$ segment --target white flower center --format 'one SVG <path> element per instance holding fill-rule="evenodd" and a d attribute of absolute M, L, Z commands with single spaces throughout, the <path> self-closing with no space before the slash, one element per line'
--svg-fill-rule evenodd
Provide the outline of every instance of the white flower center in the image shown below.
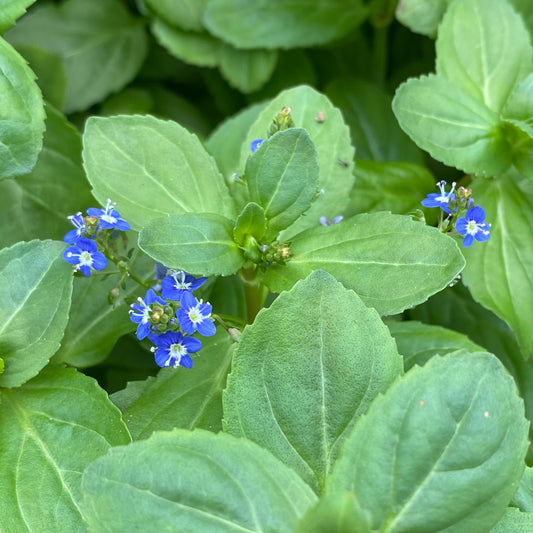
<path fill-rule="evenodd" d="M 466 229 L 467 229 L 467 233 L 471 235 L 475 235 L 479 230 L 479 228 L 476 221 L 472 220 L 468 222 Z"/>
<path fill-rule="evenodd" d="M 82 251 L 79 256 L 79 265 L 82 266 L 91 266 L 93 261 L 92 258 L 91 254 L 87 251 Z"/>
<path fill-rule="evenodd" d="M 106 222 L 113 224 L 117 222 L 117 219 L 111 215 L 105 214 L 100 217 L 100 218 Z"/>

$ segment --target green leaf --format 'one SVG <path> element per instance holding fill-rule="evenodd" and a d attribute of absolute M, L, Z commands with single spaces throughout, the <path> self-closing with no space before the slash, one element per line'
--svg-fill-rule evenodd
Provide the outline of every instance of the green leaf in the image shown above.
<path fill-rule="evenodd" d="M 418 33 L 431 37 L 435 37 L 437 33 L 437 29 L 446 10 L 451 0 L 434 0 L 430 2 L 426 0 L 402 0 L 398 5 L 395 14 L 397 20 L 414 32 Z"/>
<path fill-rule="evenodd" d="M 386 322 L 389 329 L 396 342 L 399 353 L 404 357 L 404 366 L 406 371 L 415 365 L 423 366 L 428 360 L 437 355 L 443 355 L 460 349 L 469 352 L 483 351 L 483 348 L 471 341 L 467 336 L 452 330 L 437 326 L 428 325 L 415 321 L 399 321 L 391 320 Z"/>
<path fill-rule="evenodd" d="M 409 217 L 387 213 L 372 213 L 359 215 L 327 227 L 319 226 L 301 233 L 294 237 L 290 246 L 293 257 L 283 266 L 270 266 L 262 276 L 262 281 L 274 292 L 288 289 L 297 281 L 317 269 L 322 269 L 330 273 L 346 287 L 355 290 L 367 306 L 373 307 L 382 315 L 394 314 L 423 301 L 449 284 L 462 269 L 465 263 L 462 255 L 455 241 L 432 227 L 412 221 Z"/>
<path fill-rule="evenodd" d="M 512 123 L 519 127 L 531 137 L 533 137 L 533 74 L 529 74 L 515 89 L 510 95 L 502 112 L 502 117 Z"/>
<path fill-rule="evenodd" d="M 351 144 L 349 131 L 343 120 L 341 112 L 332 105 L 328 98 L 308 86 L 303 85 L 283 91 L 266 107 L 248 131 L 245 142 L 241 147 L 241 169 L 243 169 L 250 152 L 250 144 L 253 140 L 267 137 L 268 130 L 275 116 L 281 111 L 282 107 L 292 107 L 291 115 L 297 128 L 306 129 L 317 151 L 320 170 L 318 188 L 323 192 L 306 213 L 306 216 L 301 218 L 282 234 L 281 239 L 287 240 L 297 233 L 318 224 L 321 216 L 332 219 L 343 211 L 348 202 L 348 196 L 354 182 L 352 171 L 354 150 Z M 317 121 L 318 112 L 323 112 L 324 121 Z"/>
<path fill-rule="evenodd" d="M 207 4 L 203 22 L 210 32 L 239 48 L 295 48 L 323 44 L 342 37 L 362 22 L 366 16 L 367 10 L 360 0 L 331 0 L 327 1 L 305 0 L 258 0 L 252 4 L 244 0 L 212 0 Z"/>
<path fill-rule="evenodd" d="M 51 360 L 55 363 L 63 363 L 80 368 L 92 366 L 99 363 L 106 358 L 119 338 L 124 334 L 135 331 L 136 326 L 129 318 L 129 307 L 126 302 L 134 301 L 137 296 L 144 297 L 145 292 L 133 281 L 128 281 L 125 289 L 121 290 L 119 299 L 112 306 L 108 302 L 109 291 L 117 286 L 119 278 L 116 274 L 103 279 L 97 276 L 92 276 L 88 279 L 77 279 L 74 284 L 74 288 L 68 323 L 59 349 Z M 152 281 L 154 273 L 154 263 L 152 259 L 137 250 L 131 262 L 131 268 L 135 275 L 144 280 Z M 113 271 L 113 264 L 107 268 Z"/>
<path fill-rule="evenodd" d="M 197 137 L 175 122 L 159 120 L 151 116 L 124 116 L 110 118 L 92 117 L 87 121 L 83 140 L 84 146 L 83 155 L 84 165 L 95 196 L 104 206 L 108 197 L 117 202 L 121 216 L 129 222 L 134 229 L 141 229 L 152 219 L 165 215 L 192 212 L 216 213 L 230 217 L 234 217 L 234 207 L 226 186 L 213 160 L 202 146 Z"/>
<path fill-rule="evenodd" d="M 199 66 L 210 67 L 218 67 L 220 50 L 223 45 L 222 42 L 207 33 L 200 33 L 185 31 L 167 24 L 159 19 L 155 19 L 151 25 L 152 32 L 157 40 L 170 54 L 187 63 Z"/>
<path fill-rule="evenodd" d="M 157 261 L 172 269 L 183 270 L 195 275 L 228 275 L 236 273 L 244 263 L 244 259 L 237 245 L 233 239 L 233 222 L 223 216 L 210 213 L 197 214 L 192 212 L 182 215 L 165 217 L 151 220 L 143 229 L 140 234 L 139 243 L 140 248 Z"/>
<path fill-rule="evenodd" d="M 107 455 L 93 463 L 84 473 L 82 487 L 84 495 L 82 508 L 90 529 L 108 533 L 138 530 L 145 531 L 192 531 L 196 533 L 233 532 L 292 533 L 298 520 L 317 499 L 311 490 L 288 468 L 254 443 L 222 433 L 216 435 L 203 430 L 188 431 L 179 429 L 171 432 L 156 432 L 148 439 L 112 449 Z M 116 505 L 127 501 L 129 505 Z"/>
<path fill-rule="evenodd" d="M 530 237 L 533 231 L 533 191 L 531 185 L 528 190 L 520 187 L 517 178 L 509 175 L 505 179 L 475 182 L 473 189 L 476 202 L 485 209 L 488 222 L 492 224 L 490 241 L 483 243 L 477 243 L 464 252 L 467 263 L 464 273 L 464 280 L 474 299 L 503 319 L 515 333 L 525 356 L 533 355 L 533 332 L 530 318 L 533 314 L 533 275 L 527 265 L 533 264 L 533 244 Z"/>
<path fill-rule="evenodd" d="M 201 428 L 216 432 L 222 430 L 222 394 L 231 362 L 233 349 L 231 341 L 226 332 L 222 330 L 214 337 L 202 339 L 202 349 L 194 359 L 193 369 L 177 368 L 162 369 L 156 378 L 152 378 L 142 392 L 123 412 L 124 419 L 134 440 L 145 439 L 157 430 L 170 430 L 174 428 L 192 429 Z"/>
<path fill-rule="evenodd" d="M 282 230 L 288 227 L 300 217 L 307 210 L 318 193 L 318 181 L 319 169 L 316 150 L 307 132 L 300 128 L 293 128 L 278 132 L 263 142 L 258 150 L 249 156 L 246 166 L 245 173 L 250 199 L 263 207 L 268 223 L 267 236 L 272 238 Z"/>
<path fill-rule="evenodd" d="M 511 504 L 517 507 L 521 510 L 529 513 L 533 512 L 533 468 L 526 466 L 517 491 L 513 497 Z"/>
<path fill-rule="evenodd" d="M 395 163 L 357 160 L 354 170 L 355 182 L 350 194 L 350 202 L 345 212 L 346 216 L 367 212 L 388 211 L 399 214 L 407 214 L 421 208 L 420 202 L 429 192 L 433 192 L 435 188 L 435 181 L 432 175 L 425 167 L 409 163 Z"/>
<path fill-rule="evenodd" d="M 159 17 L 171 25 L 181 27 L 182 29 L 200 32 L 203 31 L 202 19 L 204 10 L 208 0 L 181 0 L 179 3 L 174 0 L 146 0 L 145 2 L 148 8 L 154 12 Z"/>
<path fill-rule="evenodd" d="M 0 87 L 2 98 L 2 112 L 0 124 L 0 179 L 9 178 L 30 172 L 34 166 L 42 146 L 42 137 L 44 129 L 44 113 L 42 96 L 35 82 L 35 75 L 28 67 L 25 61 L 4 39 L 0 38 Z"/>
<path fill-rule="evenodd" d="M 524 468 L 524 457 L 527 446 L 528 423 L 523 415 L 523 402 L 517 395 L 514 383 L 501 364 L 492 354 L 481 352 L 474 353 L 456 352 L 444 357 L 435 357 L 423 367 L 415 367 L 392 385 L 385 395 L 375 399 L 366 415 L 359 420 L 345 443 L 342 454 L 328 480 L 327 492 L 352 490 L 356 494 L 361 507 L 372 514 L 372 528 L 390 532 L 411 531 L 487 531 L 502 515 L 516 488 Z"/>
<path fill-rule="evenodd" d="M 3 230 L 0 236 L 0 248 L 9 246 L 19 241 L 39 238 L 44 239 L 49 238 L 62 239 L 65 233 L 73 228 L 66 217 L 95 204 L 81 164 L 81 137 L 72 125 L 55 109 L 47 104 L 46 109 L 47 117 L 42 149 L 33 170 L 28 174 L 13 180 L 0 181 L 0 226 Z"/>
<path fill-rule="evenodd" d="M 33 46 L 61 57 L 67 82 L 65 97 L 62 108 L 65 113 L 82 110 L 104 99 L 107 95 L 120 89 L 135 77 L 145 57 L 147 45 L 145 32 L 140 22 L 132 17 L 122 3 L 115 0 L 68 0 L 60 4 L 46 4 L 33 10 L 20 21 L 6 34 L 6 38 L 16 47 Z M 43 74 L 47 66 L 43 63 Z M 36 72 L 41 78 L 41 71 Z"/>
<path fill-rule="evenodd" d="M 516 85 L 532 70 L 533 52 L 530 42 L 530 37 L 522 19 L 505 0 L 470 0 L 451 3 L 440 25 L 436 48 L 437 55 L 436 72 L 466 94 L 484 104 L 495 113 L 499 113 Z"/>
<path fill-rule="evenodd" d="M 35 2 L 35 0 L 2 0 L 2 4 L 0 14 L 0 34 L 15 24 L 15 21 L 24 14 L 29 6 Z"/>
<path fill-rule="evenodd" d="M 258 90 L 270 79 L 276 67 L 278 59 L 278 55 L 277 51 L 267 50 L 239 50 L 230 45 L 226 44 L 220 49 L 220 70 L 222 75 L 231 86 L 245 93 L 250 93 Z"/>
<path fill-rule="evenodd" d="M 322 271 L 317 271 L 295 285 L 290 292 L 281 294 L 269 308 L 260 312 L 252 325 L 245 329 L 233 359 L 232 369 L 223 398 L 225 431 L 255 441 L 297 472 L 315 491 L 320 492 L 345 439 L 356 420 L 366 411 L 372 400 L 403 372 L 402 360 L 388 331 L 375 311 L 367 308 L 354 292 L 347 290 L 330 275 Z"/>
<path fill-rule="evenodd" d="M 238 217 L 235 226 L 233 230 L 233 234 L 235 242 L 240 245 L 244 244 L 246 235 L 252 235 L 256 240 L 260 240 L 265 234 L 267 226 L 267 222 L 263 208 L 256 203 L 250 201 L 244 208 Z"/>
<path fill-rule="evenodd" d="M 473 173 L 485 176 L 497 176 L 503 174 L 511 165 L 511 150 L 501 130 L 498 115 L 472 96 L 458 88 L 441 76 L 430 75 L 415 79 L 410 79 L 397 89 L 393 102 L 393 110 L 402 128 L 414 141 L 418 146 L 427 151 L 436 159 L 448 165 L 454 166 L 467 173 Z"/>
<path fill-rule="evenodd" d="M 128 443 L 130 439 L 128 432 L 120 417 L 120 412 L 109 400 L 106 393 L 98 387 L 96 381 L 70 369 L 49 366 L 37 377 L 17 389 L 1 389 L 0 394 L 0 438 L 2 445 L 0 452 L 0 467 L 3 473 L 0 479 L 0 496 L 2 503 L 2 530 L 10 531 L 86 531 L 80 511 L 81 489 L 81 476 L 87 465 L 106 452 L 110 447 Z"/>
<path fill-rule="evenodd" d="M 0 299 L 2 303 L 0 310 L 0 355 L 5 362 L 5 371 L 0 376 L 0 387 L 17 387 L 36 375 L 48 362 L 50 358 L 57 350 L 67 323 L 72 291 L 72 270 L 61 257 L 65 246 L 63 242 L 34 240 L 30 242 L 21 242 L 0 252 Z"/>
<path fill-rule="evenodd" d="M 500 520 L 490 531 L 490 533 L 530 533 L 533 529 L 533 513 L 525 513 L 513 508 L 508 508 L 503 516 Z"/>
<path fill-rule="evenodd" d="M 370 515 L 359 507 L 355 494 L 348 492 L 324 495 L 316 505 L 309 510 L 298 525 L 297 533 L 371 533 L 370 525 Z"/>
<path fill-rule="evenodd" d="M 422 153 L 408 136 L 401 129 L 398 125 L 391 109 L 392 97 L 379 86 L 362 79 L 343 77 L 335 80 L 326 87 L 326 93 L 341 110 L 350 130 L 355 147 L 358 160 L 372 160 L 377 162 L 398 161 L 422 164 Z"/>

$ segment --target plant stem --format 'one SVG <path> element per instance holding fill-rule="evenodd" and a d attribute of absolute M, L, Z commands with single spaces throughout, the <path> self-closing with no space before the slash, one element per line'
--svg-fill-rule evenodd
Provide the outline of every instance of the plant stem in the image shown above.
<path fill-rule="evenodd" d="M 251 324 L 262 307 L 263 302 L 261 296 L 262 293 L 260 285 L 256 278 L 254 265 L 246 266 L 241 269 L 241 276 L 243 280 L 247 312 L 247 321 Z"/>

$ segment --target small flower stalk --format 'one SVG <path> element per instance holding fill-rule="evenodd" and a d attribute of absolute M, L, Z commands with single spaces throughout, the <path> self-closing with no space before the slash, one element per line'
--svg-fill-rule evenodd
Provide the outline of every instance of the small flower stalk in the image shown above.
<path fill-rule="evenodd" d="M 472 197 L 472 190 L 464 187 L 460 187 L 456 190 L 456 183 L 452 183 L 450 190 L 446 192 L 446 181 L 441 181 L 437 183 L 440 193 L 431 193 L 420 203 L 425 207 L 441 209 L 441 218 L 439 224 L 439 228 L 442 232 L 449 233 L 454 231 L 463 237 L 462 244 L 465 248 L 470 247 L 475 241 L 482 242 L 488 241 L 490 237 L 490 225 L 485 220 L 485 212 L 483 208 L 475 205 L 474 199 Z M 446 213 L 447 217 L 442 216 L 442 213 Z"/>

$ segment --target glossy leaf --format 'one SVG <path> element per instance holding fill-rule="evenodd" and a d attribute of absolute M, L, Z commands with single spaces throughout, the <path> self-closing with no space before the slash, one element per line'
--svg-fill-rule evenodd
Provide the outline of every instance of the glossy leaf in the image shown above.
<path fill-rule="evenodd" d="M 157 430 L 170 430 L 174 428 L 192 429 L 201 428 L 214 432 L 222 430 L 222 390 L 224 389 L 233 351 L 231 340 L 223 329 L 214 337 L 202 339 L 202 350 L 193 358 L 194 364 L 190 370 L 182 367 L 162 369 L 156 378 L 149 378 L 149 382 L 138 397 L 127 406 L 123 413 L 124 419 L 134 440 L 145 439 Z"/>
<path fill-rule="evenodd" d="M 267 226 L 267 220 L 263 208 L 256 203 L 250 201 L 244 208 L 238 217 L 233 231 L 233 235 L 236 243 L 240 245 L 244 244 L 246 236 L 249 235 L 253 236 L 256 240 L 260 240 L 265 234 Z"/>
<path fill-rule="evenodd" d="M 485 352 L 472 353 L 456 352 L 445 357 L 435 357 L 423 367 L 415 367 L 390 387 L 385 395 L 376 399 L 365 416 L 360 419 L 347 439 L 341 455 L 328 482 L 328 492 L 352 490 L 356 494 L 361 507 L 371 513 L 373 529 L 385 529 L 390 532 L 409 531 L 488 531 L 502 516 L 523 472 L 527 439 L 528 423 L 524 417 L 522 400 L 518 397 L 513 380 L 494 356 Z"/>
<path fill-rule="evenodd" d="M 262 278 L 269 288 L 275 292 L 289 289 L 297 281 L 317 269 L 322 269 L 330 273 L 346 287 L 355 290 L 367 306 L 375 308 L 382 315 L 394 314 L 423 301 L 448 285 L 463 268 L 464 259 L 454 240 L 433 228 L 414 221 L 407 217 L 383 212 L 359 215 L 327 227 L 319 226 L 301 233 L 293 238 L 291 245 L 292 258 L 283 266 L 269 266 Z"/>
<path fill-rule="evenodd" d="M 13 177 L 30 172 L 35 164 L 42 145 L 42 139 L 45 117 L 41 92 L 35 82 L 35 75 L 27 65 L 25 59 L 20 56 L 10 44 L 0 37 L 0 83 L 2 99 L 2 112 L 0 124 L 0 180 Z"/>
<path fill-rule="evenodd" d="M 297 472 L 315 491 L 320 492 L 343 443 L 354 423 L 367 409 L 371 401 L 403 372 L 402 361 L 388 331 L 375 311 L 367 308 L 355 293 L 347 290 L 330 275 L 319 270 L 297 284 L 290 292 L 281 294 L 268 309 L 261 311 L 252 325 L 245 329 L 233 359 L 232 369 L 223 398 L 225 431 L 255 441 Z"/>
<path fill-rule="evenodd" d="M 339 110 L 335 108 L 327 98 L 310 87 L 303 85 L 283 91 L 269 103 L 248 131 L 245 142 L 241 147 L 241 169 L 244 169 L 245 163 L 250 153 L 250 143 L 254 140 L 267 137 L 268 130 L 275 116 L 281 111 L 282 107 L 292 107 L 291 115 L 296 127 L 306 129 L 317 151 L 320 172 L 318 187 L 321 193 L 310 209 L 306 212 L 306 216 L 301 218 L 283 233 L 281 238 L 287 240 L 300 231 L 318 224 L 320 217 L 325 216 L 331 219 L 340 214 L 348 202 L 348 196 L 354 182 L 352 171 L 354 150 L 351 145 L 350 134 Z M 319 111 L 323 113 L 324 121 L 317 121 Z"/>
<path fill-rule="evenodd" d="M 129 222 L 134 229 L 141 229 L 152 219 L 165 215 L 193 212 L 217 213 L 227 216 L 233 216 L 234 208 L 226 186 L 213 160 L 202 146 L 197 137 L 175 122 L 160 120 L 150 116 L 124 116 L 108 118 L 93 117 L 88 120 L 83 138 L 84 147 L 83 154 L 84 165 L 95 196 L 104 206 L 107 198 L 111 198 L 118 204 L 121 216 Z"/>
<path fill-rule="evenodd" d="M 15 24 L 15 21 L 24 14 L 29 6 L 35 2 L 35 0 L 3 0 L 2 4 L 2 8 L 0 12 L 0 34 Z"/>
<path fill-rule="evenodd" d="M 343 36 L 362 22 L 368 12 L 360 0 L 331 0 L 327 2 L 310 0 L 259 0 L 252 4 L 243 0 L 211 0 L 207 5 L 203 22 L 210 32 L 239 48 L 291 48 L 323 44 Z M 341 11 L 343 17 L 338 17 Z"/>
<path fill-rule="evenodd" d="M 233 222 L 223 216 L 206 213 L 202 214 L 189 213 L 182 215 L 165 217 L 151 220 L 141 232 L 139 239 L 139 247 L 154 259 L 172 269 L 183 270 L 195 275 L 228 275 L 236 273 L 244 263 L 244 259 L 237 245 L 233 239 Z"/>
<path fill-rule="evenodd" d="M 65 248 L 64 243 L 55 241 L 35 241 L 21 242 L 0 251 L 0 298 L 3 303 L 0 309 L 0 355 L 5 362 L 5 370 L 0 376 L 0 387 L 17 387 L 33 377 L 46 365 L 51 357 L 57 350 L 67 323 L 72 291 L 72 268 L 66 264 L 61 255 Z"/>
<path fill-rule="evenodd" d="M 0 479 L 0 495 L 3 505 L 0 522 L 4 531 L 85 531 L 86 527 L 80 511 L 82 473 L 89 464 L 107 451 L 110 447 L 128 443 L 130 439 L 128 432 L 120 417 L 120 413 L 95 381 L 71 369 L 52 366 L 45 369 L 40 375 L 16 389 L 1 389 L 0 394 L 0 437 L 2 444 L 0 451 L 0 464 L 3 474 Z"/>
<path fill-rule="evenodd" d="M 66 90 L 62 110 L 66 113 L 82 110 L 102 100 L 109 94 L 123 87 L 136 75 L 146 55 L 146 36 L 141 24 L 133 18 L 122 3 L 115 0 L 68 0 L 60 4 L 47 4 L 33 10 L 6 34 L 8 40 L 17 47 L 33 46 L 61 57 L 66 77 Z M 43 65 L 44 74 L 47 64 Z"/>
<path fill-rule="evenodd" d="M 128 446 L 114 448 L 106 456 L 96 461 L 85 471 L 82 484 L 84 496 L 82 509 L 90 528 L 103 532 L 122 532 L 136 529 L 155 531 L 233 532 L 292 533 L 298 520 L 316 499 L 311 490 L 288 468 L 266 451 L 253 443 L 221 433 L 216 435 L 203 430 L 193 431 L 175 430 L 171 432 L 156 432 L 149 439 L 136 442 Z M 117 506 L 117 502 L 128 501 L 128 506 Z"/>
<path fill-rule="evenodd" d="M 533 332 L 530 319 L 533 314 L 533 301 L 531 297 L 533 289 L 533 280 L 531 266 L 533 262 L 533 244 L 531 240 L 533 229 L 533 189 L 524 190 L 520 188 L 517 178 L 508 175 L 508 179 L 484 181 L 475 184 L 474 193 L 477 203 L 485 209 L 488 221 L 492 223 L 491 236 L 489 241 L 479 246 L 473 246 L 465 251 L 467 263 L 464 274 L 464 281 L 476 300 L 507 322 L 516 335 L 525 356 L 533 355 Z"/>

